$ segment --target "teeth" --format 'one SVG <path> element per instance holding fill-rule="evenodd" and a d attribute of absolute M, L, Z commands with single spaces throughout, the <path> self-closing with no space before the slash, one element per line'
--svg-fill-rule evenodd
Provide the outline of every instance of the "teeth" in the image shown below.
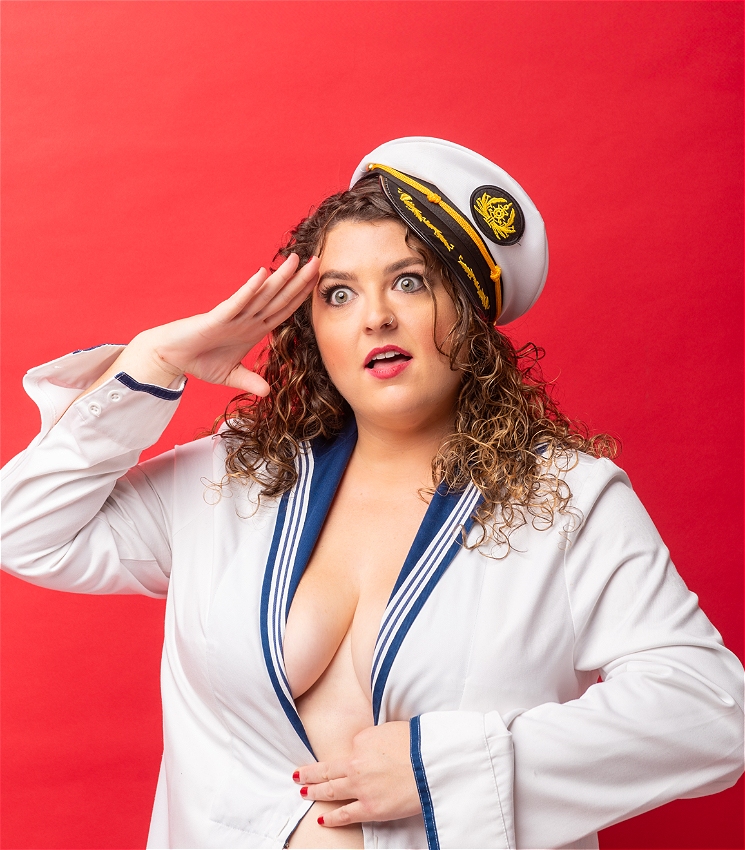
<path fill-rule="evenodd" d="M 374 356 L 371 360 L 377 360 L 388 359 L 396 356 L 400 352 L 392 351 L 388 351 L 386 352 L 380 353 Z"/>

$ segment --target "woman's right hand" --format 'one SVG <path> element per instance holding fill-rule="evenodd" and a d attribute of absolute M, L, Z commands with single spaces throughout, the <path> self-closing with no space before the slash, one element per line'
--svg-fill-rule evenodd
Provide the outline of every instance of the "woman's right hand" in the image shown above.
<path fill-rule="evenodd" d="M 179 381 L 185 372 L 209 383 L 221 384 L 261 396 L 269 394 L 269 386 L 263 378 L 243 366 L 241 362 L 251 348 L 296 310 L 312 290 L 317 278 L 319 260 L 315 256 L 298 271 L 299 258 L 292 253 L 273 274 L 262 268 L 231 296 L 206 313 L 179 320 L 147 330 L 137 335 L 107 371 L 86 392 L 90 391 L 123 370 L 137 381 L 167 387 Z"/>

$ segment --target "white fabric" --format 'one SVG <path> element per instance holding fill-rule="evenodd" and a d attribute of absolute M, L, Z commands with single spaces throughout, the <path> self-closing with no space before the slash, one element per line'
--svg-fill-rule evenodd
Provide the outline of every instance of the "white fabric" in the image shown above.
<path fill-rule="evenodd" d="M 462 548 L 442 576 L 401 642 L 383 693 L 380 722 L 421 717 L 421 756 L 440 847 L 594 847 L 597 830 L 678 797 L 712 793 L 733 784 L 743 769 L 742 670 L 677 574 L 656 531 L 621 470 L 608 461 L 584 457 L 565 475 L 583 525 L 569 532 L 563 519 L 545 532 L 526 526 L 513 535 L 513 551 L 500 561 Z M 167 598 L 162 673 L 164 752 L 149 841 L 149 847 L 281 847 L 307 808 L 291 778 L 294 768 L 313 759 L 278 700 L 263 653 L 259 626 L 262 584 L 278 510 L 277 500 L 256 502 L 248 487 L 218 492 L 208 483 L 222 480 L 224 455 L 220 438 L 201 439 L 135 467 L 141 450 L 155 442 L 178 404 L 110 381 L 75 403 L 50 431 L 51 422 L 111 363 L 119 348 L 104 347 L 68 356 L 31 371 L 24 384 L 41 409 L 45 432 L 3 470 L 3 566 L 19 577 L 46 587 L 90 593 L 136 593 Z M 427 847 L 422 817 L 363 825 L 366 847 Z"/>
<path fill-rule="evenodd" d="M 504 325 L 517 319 L 529 310 L 540 296 L 547 278 L 549 254 L 544 222 L 536 206 L 518 182 L 499 166 L 468 148 L 439 138 L 414 136 L 396 139 L 382 144 L 363 158 L 353 173 L 350 187 L 368 173 L 368 164 L 386 165 L 413 177 L 435 185 L 473 225 L 474 229 L 480 232 L 471 207 L 471 195 L 478 187 L 494 185 L 506 191 L 516 199 L 522 210 L 525 221 L 525 229 L 520 241 L 512 245 L 500 245 L 487 238 L 483 240 L 492 257 L 502 270 L 503 308 L 495 324 Z"/>
<path fill-rule="evenodd" d="M 513 788 L 514 775 L 513 744 L 510 734 L 497 711 L 486 714 L 463 710 L 427 713 L 421 719 L 423 744 L 422 753 L 434 809 L 438 839 L 441 847 L 462 847 L 465 841 L 470 847 L 515 847 Z M 483 817 L 484 810 L 491 811 L 492 817 Z"/>

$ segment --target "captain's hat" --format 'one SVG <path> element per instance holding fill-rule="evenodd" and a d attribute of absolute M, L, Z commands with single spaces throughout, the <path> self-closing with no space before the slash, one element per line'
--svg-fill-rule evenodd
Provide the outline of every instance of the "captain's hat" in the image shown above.
<path fill-rule="evenodd" d="M 469 149 L 441 139 L 426 137 L 407 137 L 384 143 L 365 157 L 354 172 L 350 187 L 368 173 L 378 174 L 384 191 L 400 218 L 424 242 L 436 252 L 464 288 L 469 298 L 487 320 L 502 325 L 517 319 L 533 305 L 543 289 L 548 269 L 548 247 L 543 220 L 530 198 L 516 181 L 495 164 Z"/>

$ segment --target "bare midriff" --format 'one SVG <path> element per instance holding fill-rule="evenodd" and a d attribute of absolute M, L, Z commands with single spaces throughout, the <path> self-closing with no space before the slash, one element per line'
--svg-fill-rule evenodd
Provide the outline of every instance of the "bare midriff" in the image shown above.
<path fill-rule="evenodd" d="M 284 638 L 285 667 L 296 706 L 318 761 L 329 762 L 346 759 L 350 755 L 354 735 L 373 724 L 370 683 L 373 652 L 381 619 L 392 589 L 427 507 L 414 486 L 392 491 L 388 482 L 372 482 L 352 457 L 314 551 L 293 599 Z M 362 828 L 359 824 L 334 828 L 318 826 L 317 817 L 344 803 L 316 801 L 291 835 L 289 848 L 363 848 Z"/>

